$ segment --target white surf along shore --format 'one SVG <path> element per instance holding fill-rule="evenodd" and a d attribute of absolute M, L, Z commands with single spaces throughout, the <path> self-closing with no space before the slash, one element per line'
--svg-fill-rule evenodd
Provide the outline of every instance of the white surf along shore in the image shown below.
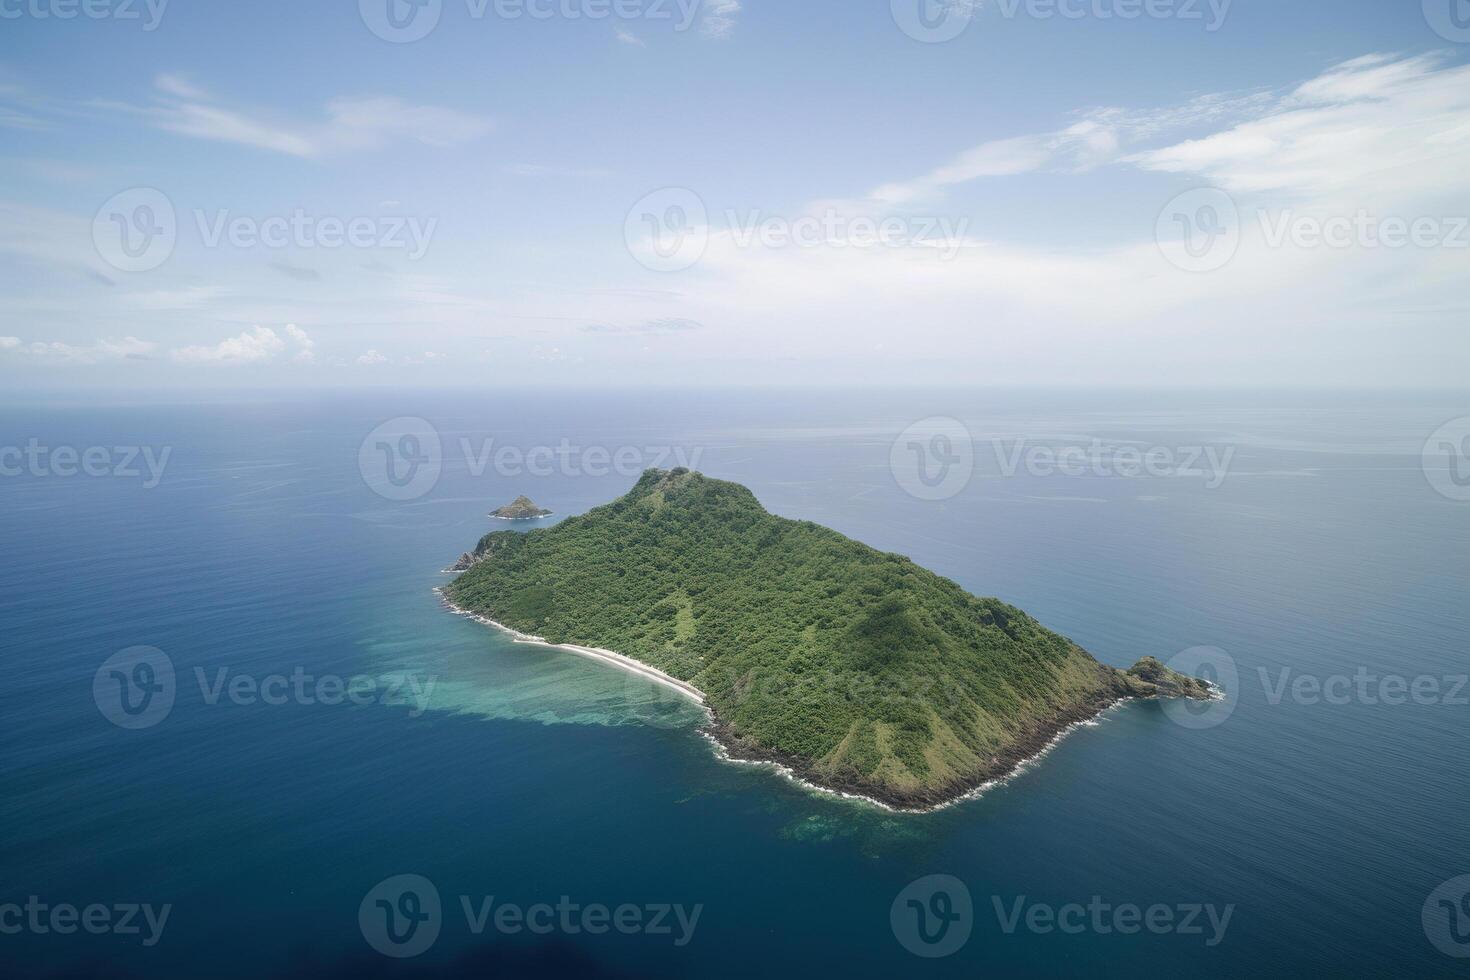
<path fill-rule="evenodd" d="M 561 650 L 608 663 L 679 692 L 699 704 L 707 713 L 712 715 L 707 703 L 706 695 L 696 687 L 639 661 L 611 650 L 570 644 L 555 644 L 541 637 L 526 634 L 479 614 L 456 605 L 444 596 L 442 589 L 435 589 L 445 607 L 455 614 L 472 619 L 477 622 L 497 629 L 511 636 L 516 643 L 539 646 L 551 649 Z"/>
<path fill-rule="evenodd" d="M 1080 729 L 1099 726 L 1114 709 L 1135 699 L 1123 698 L 1101 709 L 1093 716 L 1066 726 L 1036 753 L 1022 761 L 1007 775 L 986 782 L 963 794 L 939 804 L 922 808 L 898 808 L 875 798 L 829 788 L 801 778 L 790 767 L 775 761 L 742 759 L 732 756 L 725 745 L 706 729 L 699 732 L 711 745 L 717 757 L 725 762 L 771 769 L 787 780 L 809 791 L 875 807 L 894 813 L 911 814 L 933 813 L 982 797 L 991 790 L 1004 785 L 1032 768 L 1070 735 Z M 675 690 L 697 703 L 712 722 L 715 717 L 704 693 L 692 685 L 625 655 L 610 650 L 569 644 L 554 644 L 544 638 L 526 634 L 479 614 L 456 605 L 445 596 L 442 587 L 433 589 L 444 606 L 452 612 L 508 634 L 518 643 L 565 651 L 615 666 Z"/>

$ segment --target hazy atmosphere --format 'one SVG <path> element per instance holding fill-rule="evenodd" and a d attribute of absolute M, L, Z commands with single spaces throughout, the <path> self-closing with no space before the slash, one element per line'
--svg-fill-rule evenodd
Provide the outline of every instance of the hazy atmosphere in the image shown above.
<path fill-rule="evenodd" d="M 1461 379 L 1470 301 L 1470 73 L 1464 29 L 1449 1 L 1313 0 L 1153 0 L 1148 4 L 1042 0 L 780 4 L 750 0 L 432 0 L 426 3 L 239 4 L 120 0 L 52 10 L 44 0 L 6 0 L 0 31 L 0 383 L 7 387 L 443 385 L 487 382 L 550 385 L 929 383 L 1445 386 Z"/>

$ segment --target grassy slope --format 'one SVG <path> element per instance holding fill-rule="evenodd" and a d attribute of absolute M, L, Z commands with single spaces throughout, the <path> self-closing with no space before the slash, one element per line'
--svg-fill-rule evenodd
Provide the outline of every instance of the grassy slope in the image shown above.
<path fill-rule="evenodd" d="M 749 756 L 782 758 L 813 779 L 902 803 L 938 800 L 1006 770 L 1024 746 L 1125 693 L 1154 693 L 1146 683 L 1100 664 L 1075 644 L 998 600 L 981 598 L 897 555 L 881 553 L 822 526 L 770 516 L 746 488 L 684 471 L 649 471 L 626 497 L 549 530 L 488 534 L 478 549 L 486 558 L 447 587 L 449 599 L 518 629 L 558 642 L 607 647 L 641 660 L 706 691 L 724 739 Z"/>

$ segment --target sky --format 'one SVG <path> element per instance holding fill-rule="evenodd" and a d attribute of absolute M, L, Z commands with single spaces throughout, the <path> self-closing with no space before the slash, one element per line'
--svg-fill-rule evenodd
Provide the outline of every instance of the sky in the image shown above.
<path fill-rule="evenodd" d="M 1462 386 L 1470 339 L 1470 0 L 321 0 L 0 0 L 0 388 L 86 387 L 860 385 Z"/>

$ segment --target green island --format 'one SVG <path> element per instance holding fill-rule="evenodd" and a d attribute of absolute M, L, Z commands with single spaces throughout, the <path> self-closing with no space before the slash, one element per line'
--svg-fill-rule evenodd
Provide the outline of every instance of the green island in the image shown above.
<path fill-rule="evenodd" d="M 442 590 L 451 605 L 548 642 L 613 650 L 699 689 L 712 713 L 709 732 L 736 759 L 777 762 L 819 787 L 864 796 L 903 810 L 938 806 L 1011 772 L 1065 730 L 1125 698 L 1211 698 L 1211 686 L 1146 658 L 1127 672 L 1100 663 L 1081 647 L 998 599 L 980 598 L 900 555 L 883 553 L 815 523 L 774 517 L 744 486 L 677 469 L 647 471 L 627 496 L 546 530 L 493 532 L 481 540 L 467 569 Z"/>
<path fill-rule="evenodd" d="M 552 511 L 541 508 L 525 495 L 520 495 L 512 502 L 493 511 L 490 516 L 505 520 L 530 520 L 552 515 Z"/>

